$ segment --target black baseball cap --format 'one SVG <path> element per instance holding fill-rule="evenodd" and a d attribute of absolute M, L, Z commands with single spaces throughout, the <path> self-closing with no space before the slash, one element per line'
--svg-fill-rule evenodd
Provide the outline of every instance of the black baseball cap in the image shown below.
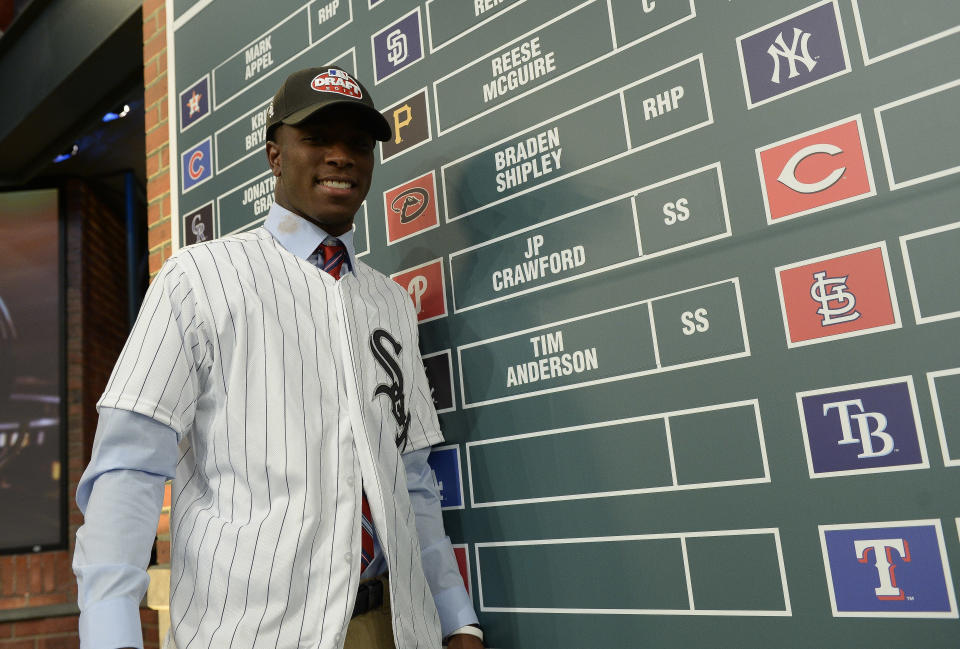
<path fill-rule="evenodd" d="M 371 133 L 377 140 L 386 141 L 393 137 L 389 123 L 375 107 L 372 98 L 362 84 L 345 70 L 336 66 L 309 68 L 297 71 L 288 76 L 273 98 L 267 126 L 267 138 L 271 139 L 274 129 L 281 124 L 298 125 L 319 111 L 332 106 L 352 106 L 367 118 Z"/>

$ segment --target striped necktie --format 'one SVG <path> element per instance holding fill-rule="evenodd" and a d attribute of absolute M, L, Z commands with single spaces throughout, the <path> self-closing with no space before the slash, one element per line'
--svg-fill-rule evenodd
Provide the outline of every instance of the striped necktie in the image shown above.
<path fill-rule="evenodd" d="M 316 264 L 335 279 L 339 280 L 343 264 L 347 256 L 345 246 L 337 238 L 329 237 L 316 250 Z M 361 507 L 361 546 L 360 569 L 361 575 L 373 561 L 375 557 L 375 547 L 373 533 L 372 515 L 367 498 L 364 492 Z"/>

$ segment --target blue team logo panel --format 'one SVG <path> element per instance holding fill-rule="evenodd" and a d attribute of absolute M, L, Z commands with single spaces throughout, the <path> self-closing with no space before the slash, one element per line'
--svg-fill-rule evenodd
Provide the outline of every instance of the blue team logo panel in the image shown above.
<path fill-rule="evenodd" d="M 375 72 L 375 82 L 378 83 L 423 58 L 423 48 L 421 32 L 420 14 L 419 7 L 396 22 L 381 30 L 372 37 L 373 53 Z"/>
<path fill-rule="evenodd" d="M 827 0 L 742 36 L 738 39 L 743 77 L 746 88 L 748 107 L 752 107 L 844 73 L 850 70 L 840 19 L 835 0 Z"/>
<path fill-rule="evenodd" d="M 213 177 L 213 165 L 211 144 L 212 138 L 208 137 L 199 143 L 188 149 L 181 154 L 181 166 L 182 194 Z"/>
<path fill-rule="evenodd" d="M 209 75 L 205 76 L 179 94 L 180 119 L 180 130 L 183 131 L 210 113 L 209 90 Z"/>
<path fill-rule="evenodd" d="M 458 446 L 448 446 L 433 449 L 428 459 L 428 463 L 433 471 L 439 485 L 441 498 L 441 509 L 463 509 L 463 499 Z"/>
<path fill-rule="evenodd" d="M 863 384 L 797 394 L 808 456 L 811 477 L 856 473 L 863 473 L 928 467 L 921 426 L 918 420 L 912 384 L 908 377 L 877 384 Z"/>
<path fill-rule="evenodd" d="M 956 603 L 939 520 L 851 525 L 820 525 L 821 539 L 835 617 L 957 617 Z"/>

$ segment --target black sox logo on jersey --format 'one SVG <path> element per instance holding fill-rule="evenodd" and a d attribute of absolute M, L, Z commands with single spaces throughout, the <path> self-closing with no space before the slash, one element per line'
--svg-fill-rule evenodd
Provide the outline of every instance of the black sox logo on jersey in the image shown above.
<path fill-rule="evenodd" d="M 385 330 L 376 328 L 371 335 L 370 342 L 370 348 L 377 362 L 390 376 L 392 380 L 391 384 L 379 384 L 374 391 L 374 399 L 381 394 L 386 395 L 392 403 L 392 413 L 398 424 L 400 430 L 396 437 L 395 441 L 398 448 L 403 451 L 406 446 L 411 417 L 405 406 L 405 401 L 403 391 L 403 376 L 399 364 L 393 355 L 399 355 L 402 349 L 401 345 Z M 385 339 L 393 348 L 393 353 L 388 352 L 384 343 Z"/>

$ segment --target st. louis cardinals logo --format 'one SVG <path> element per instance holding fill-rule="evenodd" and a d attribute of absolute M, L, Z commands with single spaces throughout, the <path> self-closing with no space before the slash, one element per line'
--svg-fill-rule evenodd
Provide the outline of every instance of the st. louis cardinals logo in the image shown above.
<path fill-rule="evenodd" d="M 406 446 L 411 417 L 405 403 L 403 388 L 404 384 L 402 371 L 394 355 L 399 355 L 403 347 L 385 330 L 376 328 L 370 336 L 370 347 L 376 361 L 388 374 L 392 380 L 391 384 L 379 384 L 374 391 L 374 399 L 381 394 L 386 395 L 391 401 L 392 413 L 400 429 L 395 440 L 397 446 L 402 452 Z M 392 354 L 385 348 L 385 339 L 393 348 Z"/>
<path fill-rule="evenodd" d="M 852 321 L 861 317 L 861 313 L 855 310 L 856 302 L 855 295 L 847 289 L 847 276 L 827 278 L 825 271 L 814 273 L 814 281 L 811 286 L 810 291 L 811 298 L 822 305 L 816 311 L 822 317 L 821 325 L 826 327 L 834 324 Z"/>

